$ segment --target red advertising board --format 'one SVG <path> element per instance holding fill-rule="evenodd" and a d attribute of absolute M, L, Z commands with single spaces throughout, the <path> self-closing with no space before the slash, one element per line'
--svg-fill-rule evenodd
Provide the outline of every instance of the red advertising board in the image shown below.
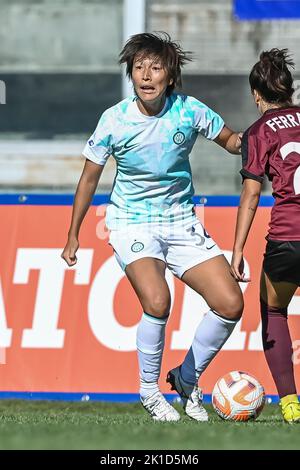
<path fill-rule="evenodd" d="M 77 265 L 70 269 L 59 256 L 65 243 L 71 214 L 71 206 L 25 205 L 0 205 L 2 227 L 0 238 L 1 261 L 0 266 L 0 351 L 1 391 L 25 392 L 102 393 L 138 393 L 138 371 L 135 341 L 136 328 L 141 314 L 141 307 L 128 281 L 119 267 L 108 244 L 103 218 L 105 206 L 91 206 L 82 227 Z M 245 313 L 232 336 L 202 376 L 201 383 L 204 393 L 210 394 L 218 377 L 231 370 L 242 370 L 251 373 L 261 381 L 268 394 L 277 394 L 263 355 L 260 332 L 259 295 L 259 279 L 270 207 L 259 207 L 245 253 L 246 263 L 250 273 L 251 282 L 242 286 L 245 291 Z M 163 392 L 170 392 L 165 380 L 166 371 L 181 361 L 190 345 L 197 325 L 208 308 L 202 298 L 169 273 L 167 277 L 172 296 L 172 309 L 167 331 L 161 383 Z M 205 211 L 205 227 L 230 259 L 237 207 L 207 207 Z M 293 339 L 295 368 L 298 385 L 300 385 L 300 292 L 297 291 L 289 309 L 289 322 Z"/>

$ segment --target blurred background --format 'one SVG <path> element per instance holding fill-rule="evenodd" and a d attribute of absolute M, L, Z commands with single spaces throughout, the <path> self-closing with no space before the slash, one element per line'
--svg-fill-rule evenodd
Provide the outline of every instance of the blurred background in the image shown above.
<path fill-rule="evenodd" d="M 74 192 L 83 164 L 81 152 L 87 139 L 92 133 L 102 112 L 122 99 L 122 72 L 118 64 L 118 55 L 130 30 L 129 23 L 134 30 L 136 0 L 0 0 L 0 80 L 6 85 L 6 104 L 0 104 L 0 191 L 5 193 L 22 191 L 43 192 Z M 262 50 L 274 47 L 289 48 L 296 62 L 295 79 L 300 77 L 299 21 L 289 20 L 241 21 L 234 16 L 232 0 L 144 0 L 144 31 L 166 31 L 187 50 L 194 52 L 194 61 L 185 67 L 183 75 L 183 91 L 196 97 L 221 114 L 227 125 L 235 130 L 245 130 L 258 116 L 248 87 L 248 73 Z M 216 145 L 200 137 L 191 156 L 196 194 L 239 194 L 241 184 L 239 172 L 241 165 L 240 159 L 226 154 Z M 97 192 L 109 192 L 114 178 L 115 170 L 113 159 L 109 159 Z M 269 185 L 265 184 L 263 192 L 269 192 Z"/>

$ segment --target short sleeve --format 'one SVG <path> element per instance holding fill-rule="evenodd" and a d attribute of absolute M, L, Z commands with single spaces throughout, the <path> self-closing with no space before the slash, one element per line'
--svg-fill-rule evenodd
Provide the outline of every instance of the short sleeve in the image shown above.
<path fill-rule="evenodd" d="M 261 183 L 263 182 L 266 171 L 266 167 L 268 159 L 268 144 L 266 140 L 261 138 L 254 132 L 248 129 L 243 135 L 242 140 L 241 148 L 242 154 L 242 161 L 243 167 L 240 172 L 244 180 L 246 178 L 253 179 Z"/>
<path fill-rule="evenodd" d="M 110 109 L 103 113 L 92 136 L 88 140 L 86 144 L 82 153 L 88 159 L 100 165 L 105 165 L 108 158 L 113 152 L 112 135 L 112 127 L 113 129 L 112 120 L 112 113 Z"/>
<path fill-rule="evenodd" d="M 194 112 L 194 126 L 198 132 L 206 138 L 210 140 L 214 140 L 219 135 L 222 130 L 224 126 L 224 122 L 220 115 L 219 115 L 203 103 L 195 99 L 194 99 L 192 103 L 192 108 Z"/>

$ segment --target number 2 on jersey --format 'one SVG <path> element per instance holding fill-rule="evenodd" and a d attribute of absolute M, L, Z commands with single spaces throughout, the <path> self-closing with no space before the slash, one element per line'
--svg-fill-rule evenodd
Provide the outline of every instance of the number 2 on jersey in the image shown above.
<path fill-rule="evenodd" d="M 280 151 L 282 159 L 285 160 L 286 157 L 290 154 L 294 152 L 300 155 L 300 143 L 298 142 L 289 142 L 281 147 Z M 296 170 L 294 176 L 293 184 L 294 186 L 295 194 L 300 194 L 300 165 L 299 165 Z"/>

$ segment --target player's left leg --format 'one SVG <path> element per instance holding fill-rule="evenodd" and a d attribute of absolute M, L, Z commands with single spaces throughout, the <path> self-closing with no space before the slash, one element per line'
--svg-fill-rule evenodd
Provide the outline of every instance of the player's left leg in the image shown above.
<path fill-rule="evenodd" d="M 294 375 L 292 343 L 289 330 L 288 323 L 287 307 L 291 300 L 298 286 L 295 284 L 287 282 L 273 282 L 264 271 L 262 271 L 260 292 L 261 298 L 262 334 L 263 346 L 266 359 L 274 380 L 280 399 L 281 408 L 284 420 L 289 423 L 300 422 L 300 404 L 297 395 Z"/>
<path fill-rule="evenodd" d="M 200 323 L 196 331 L 193 343 L 182 366 L 182 371 L 183 377 L 190 381 L 197 381 L 200 376 L 231 334 L 237 322 L 241 317 L 243 310 L 243 297 L 239 285 L 230 274 L 229 265 L 225 257 L 221 255 L 205 261 L 186 271 L 182 277 L 183 282 L 185 283 L 204 298 L 210 308 Z"/>
<path fill-rule="evenodd" d="M 201 397 L 197 400 L 197 384 L 200 376 L 230 336 L 243 311 L 243 297 L 238 284 L 231 275 L 229 265 L 224 255 L 219 255 L 200 263 L 186 271 L 182 277 L 182 281 L 202 296 L 210 308 L 200 323 L 196 331 L 193 342 L 181 366 L 174 369 L 169 372 L 168 380 L 184 399 L 186 413 L 191 417 L 199 421 L 207 420 L 201 404 Z"/>

